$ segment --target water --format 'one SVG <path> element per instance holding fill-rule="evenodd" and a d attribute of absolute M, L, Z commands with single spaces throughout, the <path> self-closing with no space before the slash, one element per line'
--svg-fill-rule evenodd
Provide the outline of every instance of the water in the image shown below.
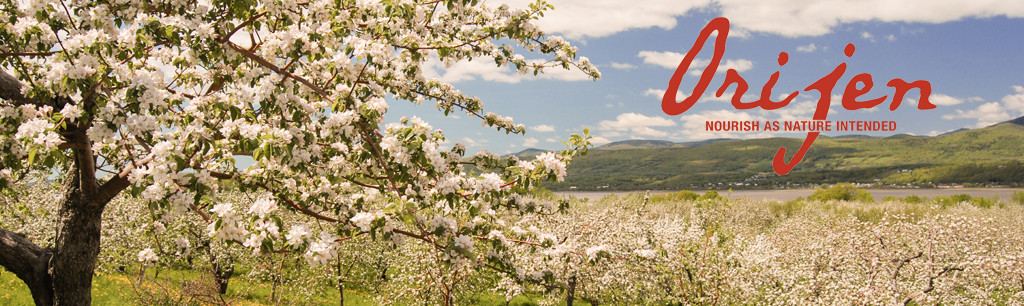
<path fill-rule="evenodd" d="M 989 198 L 996 197 L 1000 200 L 1008 201 L 1014 192 L 1023 190 L 1019 188 L 955 188 L 951 189 L 867 189 L 877 202 L 888 196 L 902 198 L 912 195 L 927 198 L 931 198 L 939 196 L 949 196 L 959 194 L 967 194 L 973 197 L 982 197 Z M 728 191 L 718 190 L 719 194 L 731 198 L 746 198 L 751 200 L 782 201 L 794 200 L 800 197 L 806 198 L 814 193 L 815 189 L 787 189 L 785 190 L 734 190 L 730 195 Z M 557 192 L 556 194 L 596 200 L 610 194 L 624 195 L 631 192 L 620 192 L 581 191 L 577 192 Z M 651 194 L 671 193 L 675 191 L 651 191 Z M 635 191 L 635 193 L 642 193 L 645 191 Z M 695 191 L 702 194 L 702 191 Z"/>

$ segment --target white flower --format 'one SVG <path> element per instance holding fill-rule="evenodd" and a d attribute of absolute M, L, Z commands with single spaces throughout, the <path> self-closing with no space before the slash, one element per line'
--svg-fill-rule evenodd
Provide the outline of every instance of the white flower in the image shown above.
<path fill-rule="evenodd" d="M 474 242 L 472 237 L 467 235 L 461 235 L 458 237 L 454 238 L 454 245 L 459 248 L 466 249 L 470 249 L 474 246 Z"/>
<path fill-rule="evenodd" d="M 15 139 L 25 139 L 34 138 L 38 134 L 45 132 L 47 130 L 52 128 L 52 125 L 46 120 L 37 118 L 28 121 L 24 123 L 19 126 L 18 131 L 15 135 Z"/>
<path fill-rule="evenodd" d="M 380 217 L 380 213 L 359 212 L 349 220 L 356 226 L 359 227 L 361 231 L 369 231 L 371 228 L 371 223 Z"/>
<path fill-rule="evenodd" d="M 247 139 L 253 140 L 257 138 L 260 133 L 262 132 L 263 128 L 260 124 L 239 124 L 239 132 L 241 136 Z"/>
<path fill-rule="evenodd" d="M 231 203 L 221 203 L 223 204 L 218 204 L 213 207 L 210 211 L 216 213 L 218 216 L 223 218 L 226 214 L 227 215 L 233 214 L 234 209 Z"/>
<path fill-rule="evenodd" d="M 59 112 L 63 115 L 64 119 L 65 118 L 72 122 L 76 122 L 78 118 L 82 115 L 83 111 L 76 105 L 69 103 Z"/>
<path fill-rule="evenodd" d="M 162 222 L 156 221 L 152 222 L 154 234 L 155 233 L 159 234 L 166 231 L 166 227 L 165 226 Z"/>
<path fill-rule="evenodd" d="M 155 253 L 152 248 L 146 248 L 138 253 L 138 261 L 144 263 L 156 262 L 158 260 L 158 256 Z"/>
<path fill-rule="evenodd" d="M 370 109 L 375 111 L 379 113 L 383 113 L 387 110 L 388 106 L 386 102 L 383 98 L 378 97 L 374 97 L 367 101 L 365 105 Z"/>
<path fill-rule="evenodd" d="M 529 273 L 530 278 L 534 280 L 542 280 L 544 276 L 544 273 L 545 272 L 537 270 L 539 271 L 534 271 Z"/>
<path fill-rule="evenodd" d="M 517 167 L 521 168 L 524 172 L 531 172 L 536 168 L 536 164 L 532 162 L 521 160 L 517 162 Z"/>
<path fill-rule="evenodd" d="M 251 234 L 249 238 L 243 243 L 243 246 L 250 248 L 254 248 L 254 253 L 258 253 L 259 249 L 262 244 L 262 242 L 265 238 L 266 237 L 262 234 Z"/>
<path fill-rule="evenodd" d="M 634 253 L 641 257 L 646 259 L 650 259 L 654 258 L 657 254 L 657 251 L 648 249 L 638 249 L 634 251 Z"/>
<path fill-rule="evenodd" d="M 141 185 L 142 182 L 144 182 L 146 176 L 149 172 L 149 169 L 145 166 L 141 166 L 131 170 L 128 177 L 128 181 L 132 183 L 137 186 Z"/>
<path fill-rule="evenodd" d="M 603 252 L 607 253 L 607 245 L 598 245 L 600 246 L 591 247 L 586 249 L 585 251 L 588 257 L 588 259 L 593 260 L 597 259 L 601 252 Z"/>
<path fill-rule="evenodd" d="M 494 173 L 483 173 L 481 177 L 474 182 L 477 192 L 482 193 L 489 193 L 489 192 L 501 189 L 504 182 L 498 174 Z"/>
<path fill-rule="evenodd" d="M 167 141 L 162 141 L 153 146 L 152 151 L 153 155 L 159 157 L 168 157 L 174 148 L 173 144 Z"/>
<path fill-rule="evenodd" d="M 399 152 L 402 146 L 396 135 L 390 135 L 381 140 L 380 145 L 382 149 L 388 152 L 393 153 Z"/>
<path fill-rule="evenodd" d="M 146 200 L 151 202 L 160 200 L 164 198 L 166 194 L 163 187 L 155 184 L 149 186 L 142 192 L 141 196 Z"/>
<path fill-rule="evenodd" d="M 190 242 L 188 239 L 184 238 L 181 238 L 176 240 L 175 239 L 176 245 L 179 249 L 187 250 L 190 249 Z"/>
<path fill-rule="evenodd" d="M 279 228 L 276 222 L 269 220 L 265 220 L 261 219 L 256 221 L 255 226 L 255 230 L 262 232 L 264 234 L 268 234 L 273 237 L 278 238 L 279 236 Z"/>
<path fill-rule="evenodd" d="M 304 239 L 310 237 L 311 235 L 309 228 L 304 225 L 293 225 L 285 236 L 289 244 L 293 245 L 297 245 L 302 243 Z"/>
<path fill-rule="evenodd" d="M 539 155 L 535 158 L 544 166 L 544 168 L 548 171 L 555 174 L 558 181 L 562 181 L 566 174 L 566 164 L 562 161 L 552 152 L 548 152 Z"/>
<path fill-rule="evenodd" d="M 257 200 L 252 204 L 248 212 L 248 213 L 253 214 L 253 213 L 257 214 L 260 218 L 264 218 L 270 213 L 277 209 L 276 201 L 265 197 Z"/>
<path fill-rule="evenodd" d="M 311 243 L 308 249 L 304 256 L 308 263 L 314 267 L 326 264 L 330 261 L 337 257 L 337 250 L 338 246 L 336 240 L 338 239 L 328 233 L 323 233 L 318 241 Z"/>
<path fill-rule="evenodd" d="M 455 220 L 438 215 L 433 218 L 430 223 L 431 227 L 431 231 L 437 231 L 438 229 L 455 230 L 457 225 Z"/>

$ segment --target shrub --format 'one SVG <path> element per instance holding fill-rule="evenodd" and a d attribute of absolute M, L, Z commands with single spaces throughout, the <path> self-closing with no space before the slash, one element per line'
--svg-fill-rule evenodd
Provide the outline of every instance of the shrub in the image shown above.
<path fill-rule="evenodd" d="M 826 189 L 817 189 L 808 199 L 808 200 L 825 202 L 833 200 L 842 201 L 874 202 L 873 196 L 869 192 L 850 183 L 840 183 Z"/>
<path fill-rule="evenodd" d="M 998 201 L 995 199 L 980 197 L 973 197 L 967 194 L 957 194 L 947 197 L 940 196 L 933 199 L 932 202 L 944 208 L 951 207 L 962 203 L 966 203 L 981 208 L 990 208 L 997 205 Z"/>
<path fill-rule="evenodd" d="M 693 201 L 699 198 L 700 195 L 692 191 L 687 190 L 683 190 L 674 193 L 660 194 L 651 195 L 649 201 L 654 202 L 663 202 L 686 201 Z"/>
<path fill-rule="evenodd" d="M 906 203 L 914 204 L 918 204 L 926 202 L 925 201 L 925 199 L 919 196 L 915 195 L 912 195 L 905 197 L 903 201 Z"/>
<path fill-rule="evenodd" d="M 1017 191 L 1012 194 L 1011 201 L 1011 203 L 1019 204 L 1024 205 L 1024 191 Z"/>

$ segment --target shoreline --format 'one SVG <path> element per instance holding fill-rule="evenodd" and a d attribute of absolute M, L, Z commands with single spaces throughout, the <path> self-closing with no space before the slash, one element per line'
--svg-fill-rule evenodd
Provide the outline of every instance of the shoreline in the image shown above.
<path fill-rule="evenodd" d="M 880 201 L 888 196 L 903 198 L 907 196 L 914 195 L 929 198 L 940 196 L 949 196 L 959 194 L 967 194 L 973 197 L 997 198 L 1002 201 L 1009 200 L 1015 191 L 1024 191 L 1024 188 L 901 188 L 897 189 L 873 188 L 867 188 L 876 201 Z M 716 190 L 720 195 L 732 198 L 746 198 L 752 200 L 785 201 L 794 200 L 800 197 L 808 197 L 817 189 L 805 188 L 797 189 L 751 190 L 733 190 L 730 194 L 729 190 Z M 596 200 L 612 194 L 619 195 L 624 195 L 632 193 L 644 193 L 648 190 L 641 190 L 637 191 L 559 191 L 554 193 L 560 196 L 568 196 Z M 679 191 L 650 190 L 650 194 L 660 194 L 673 193 Z M 703 194 L 706 190 L 695 191 Z"/>

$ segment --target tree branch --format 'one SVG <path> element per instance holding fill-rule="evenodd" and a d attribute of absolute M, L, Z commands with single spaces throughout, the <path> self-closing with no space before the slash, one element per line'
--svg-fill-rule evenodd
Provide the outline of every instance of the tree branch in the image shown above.
<path fill-rule="evenodd" d="M 42 104 L 37 101 L 26 97 L 21 93 L 22 83 L 16 78 L 2 69 L 0 69 L 0 98 L 13 101 L 17 105 L 33 104 L 38 105 Z"/>
<path fill-rule="evenodd" d="M 49 261 L 52 254 L 51 250 L 44 249 L 33 243 L 23 235 L 0 228 L 0 265 L 25 282 L 31 290 L 34 299 L 37 303 L 41 301 L 49 301 L 53 294 L 52 290 L 51 279 L 47 270 Z M 43 289 L 48 288 L 50 292 L 37 292 L 37 289 Z"/>
<path fill-rule="evenodd" d="M 150 156 L 140 161 L 134 162 L 126 167 L 117 175 L 113 177 L 101 186 L 99 188 L 96 194 L 99 199 L 103 203 L 107 203 L 123 190 L 129 186 L 129 183 L 127 177 L 131 172 L 135 168 L 146 164 L 154 158 Z"/>
<path fill-rule="evenodd" d="M 325 98 L 329 97 L 329 95 L 324 89 L 317 86 L 302 77 L 295 75 L 277 66 L 252 52 L 233 43 L 227 41 L 226 45 L 237 52 L 265 67 L 279 74 L 297 81 L 319 94 Z"/>

